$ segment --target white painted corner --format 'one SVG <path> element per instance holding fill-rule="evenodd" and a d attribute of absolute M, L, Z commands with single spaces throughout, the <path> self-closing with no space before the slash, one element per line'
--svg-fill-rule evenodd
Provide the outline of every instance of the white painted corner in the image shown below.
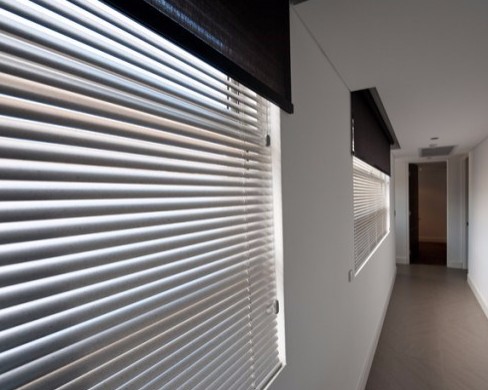
<path fill-rule="evenodd" d="M 406 257 L 396 257 L 396 264 L 409 264 L 409 259 Z"/>

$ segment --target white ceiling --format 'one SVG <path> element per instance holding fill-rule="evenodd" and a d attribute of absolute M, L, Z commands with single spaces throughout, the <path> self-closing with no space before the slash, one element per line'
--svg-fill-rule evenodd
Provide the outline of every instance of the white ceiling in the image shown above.
<path fill-rule="evenodd" d="M 351 90 L 376 87 L 380 95 L 401 146 L 401 150 L 395 152 L 395 156 L 418 156 L 418 149 L 434 143 L 438 146 L 449 145 L 460 145 L 452 153 L 457 154 L 468 151 L 488 136 L 488 0 L 310 0 L 293 7 L 309 29 Z M 439 137 L 439 141 L 430 141 L 430 137 Z"/>

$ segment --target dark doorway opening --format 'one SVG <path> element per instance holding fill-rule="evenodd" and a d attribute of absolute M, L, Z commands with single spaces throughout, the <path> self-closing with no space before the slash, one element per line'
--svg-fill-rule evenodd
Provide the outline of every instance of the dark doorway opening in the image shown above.
<path fill-rule="evenodd" d="M 447 261 L 447 165 L 444 161 L 435 163 L 429 163 L 409 164 L 409 199 L 410 249 L 410 263 L 419 264 L 446 265 Z"/>

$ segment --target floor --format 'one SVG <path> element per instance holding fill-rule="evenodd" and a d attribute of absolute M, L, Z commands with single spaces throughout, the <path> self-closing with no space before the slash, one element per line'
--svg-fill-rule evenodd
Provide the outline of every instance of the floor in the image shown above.
<path fill-rule="evenodd" d="M 410 263 L 417 264 L 445 265 L 446 265 L 447 257 L 447 247 L 446 243 L 432 242 L 419 242 L 419 259 L 412 259 Z"/>
<path fill-rule="evenodd" d="M 466 281 L 466 272 L 438 266 L 424 265 L 398 266 L 397 277 L 380 339 L 368 381 L 366 390 L 488 390 L 488 320 L 481 309 Z"/>

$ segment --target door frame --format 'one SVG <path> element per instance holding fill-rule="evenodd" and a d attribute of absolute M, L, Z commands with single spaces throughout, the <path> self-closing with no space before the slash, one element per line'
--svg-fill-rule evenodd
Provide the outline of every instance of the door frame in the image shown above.
<path fill-rule="evenodd" d="M 411 265 L 410 242 L 410 220 L 409 216 L 410 208 L 410 198 L 409 175 L 409 165 L 412 164 L 435 163 L 444 162 L 446 165 L 446 195 L 447 207 L 446 214 L 447 218 L 446 225 L 446 245 L 449 250 L 449 243 L 450 239 L 449 234 L 449 223 L 450 219 L 449 210 L 449 203 L 450 199 L 449 190 L 449 162 L 448 158 L 432 158 L 428 160 L 424 158 L 416 158 L 414 159 L 408 159 L 404 160 L 406 168 L 406 181 L 407 185 L 406 192 L 406 206 L 407 210 L 406 227 L 406 238 L 407 254 L 406 263 Z M 449 252 L 448 250 L 446 261 L 446 267 L 448 267 Z"/>
<path fill-rule="evenodd" d="M 462 259 L 463 269 L 469 270 L 469 214 L 471 187 L 471 179 L 470 181 L 471 168 L 470 164 L 471 158 L 471 153 L 462 159 L 461 170 L 461 184 L 462 188 L 461 193 L 461 227 L 462 231 L 461 246 Z"/>

